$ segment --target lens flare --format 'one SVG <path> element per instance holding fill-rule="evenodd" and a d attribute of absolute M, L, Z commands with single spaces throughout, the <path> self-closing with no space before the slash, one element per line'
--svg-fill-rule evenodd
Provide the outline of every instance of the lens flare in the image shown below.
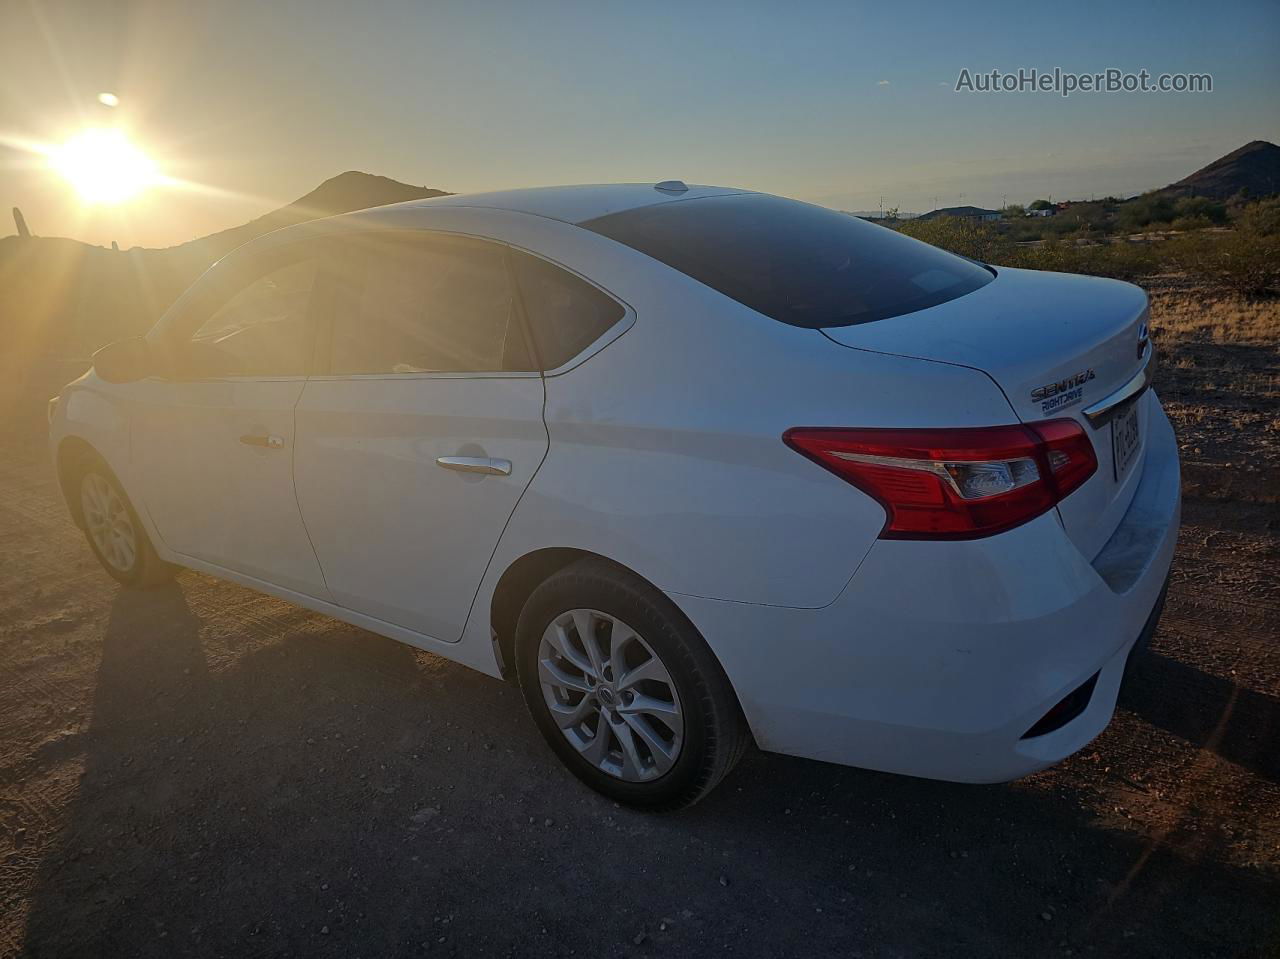
<path fill-rule="evenodd" d="M 49 165 L 70 183 L 85 202 L 93 204 L 116 204 L 128 200 L 155 183 L 159 176 L 153 161 L 129 141 L 122 131 L 113 129 L 88 129 L 77 134 L 50 152 Z"/>

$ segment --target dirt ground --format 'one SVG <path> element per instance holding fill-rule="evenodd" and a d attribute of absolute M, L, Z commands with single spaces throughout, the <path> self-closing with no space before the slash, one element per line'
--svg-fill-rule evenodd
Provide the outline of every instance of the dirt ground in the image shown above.
<path fill-rule="evenodd" d="M 536 734 L 515 689 L 422 652 L 193 572 L 158 592 L 123 592 L 100 571 L 61 507 L 45 452 L 30 437 L 0 450 L 0 955 L 38 956 L 726 955 L 879 957 L 984 955 L 1280 956 L 1280 512 L 1276 506 L 1278 362 L 1274 343 L 1223 343 L 1180 298 L 1153 322 L 1166 360 L 1159 387 L 1181 431 L 1189 490 L 1169 606 L 1152 647 L 1128 681 L 1114 723 L 1092 746 L 1059 767 L 1011 785 L 975 787 L 930 782 L 755 753 L 707 800 L 687 813 L 662 817 L 634 813 L 593 795 L 564 772 Z"/>

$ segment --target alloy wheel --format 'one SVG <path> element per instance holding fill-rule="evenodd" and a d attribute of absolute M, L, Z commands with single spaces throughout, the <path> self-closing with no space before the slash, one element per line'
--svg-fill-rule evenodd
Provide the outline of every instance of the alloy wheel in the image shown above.
<path fill-rule="evenodd" d="M 544 631 L 538 651 L 538 677 L 544 700 L 563 736 L 593 766 L 611 776 L 629 782 L 651 781 L 670 771 L 679 756 L 684 736 L 684 722 L 679 696 L 668 669 L 651 646 L 631 628 L 613 616 L 594 609 L 571 609 L 554 618 Z"/>
<path fill-rule="evenodd" d="M 102 558 L 112 567 L 122 573 L 127 573 L 134 565 L 138 548 L 137 534 L 125 503 L 110 482 L 98 473 L 90 472 L 84 478 L 81 485 L 81 506 L 87 529 Z"/>

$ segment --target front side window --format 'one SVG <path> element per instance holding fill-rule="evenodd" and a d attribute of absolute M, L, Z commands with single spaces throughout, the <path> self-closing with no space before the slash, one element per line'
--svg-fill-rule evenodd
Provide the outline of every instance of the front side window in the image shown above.
<path fill-rule="evenodd" d="M 319 258 L 313 255 L 282 262 L 279 257 L 258 265 L 257 269 L 234 267 L 211 280 L 207 296 L 222 303 L 200 325 L 181 352 L 187 374 L 202 377 L 243 376 L 299 376 L 307 374 L 309 350 L 308 311 L 319 268 Z"/>
<path fill-rule="evenodd" d="M 407 231 L 369 234 L 347 241 L 336 257 L 338 270 L 346 272 L 358 266 L 360 277 L 349 298 L 350 302 L 333 310 L 329 372 L 342 375 L 448 372 L 491 372 L 533 369 L 516 309 L 502 246 L 488 242 Z"/>
<path fill-rule="evenodd" d="M 606 216 L 579 224 L 646 254 L 761 313 L 786 324 L 807 328 L 842 327 L 909 314 L 966 295 L 993 280 L 993 274 L 980 265 L 854 216 L 774 196 L 755 194 L 739 194 L 655 204 Z"/>

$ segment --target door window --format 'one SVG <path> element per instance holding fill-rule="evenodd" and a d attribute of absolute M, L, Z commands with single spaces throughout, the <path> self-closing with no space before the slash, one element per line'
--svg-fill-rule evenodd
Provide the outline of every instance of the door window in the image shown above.
<path fill-rule="evenodd" d="M 247 273 L 237 269 L 213 283 L 214 296 L 218 287 L 239 287 L 197 329 L 182 352 L 187 373 L 202 377 L 247 376 L 301 376 L 307 373 L 309 350 L 308 310 L 319 270 L 319 257 L 313 255 L 262 270 L 253 270 L 258 275 L 243 286 Z"/>
<path fill-rule="evenodd" d="M 544 369 L 554 370 L 574 358 L 618 322 L 624 315 L 624 308 L 610 297 L 582 279 L 538 257 L 516 252 L 513 256 L 515 272 L 532 334 Z"/>
<path fill-rule="evenodd" d="M 351 306 L 333 310 L 329 372 L 340 375 L 524 371 L 534 370 L 517 313 L 502 246 L 488 242 L 405 231 L 394 233 L 372 233 L 348 242 L 348 247 L 338 258 L 340 262 L 363 264 L 363 278 Z"/>

